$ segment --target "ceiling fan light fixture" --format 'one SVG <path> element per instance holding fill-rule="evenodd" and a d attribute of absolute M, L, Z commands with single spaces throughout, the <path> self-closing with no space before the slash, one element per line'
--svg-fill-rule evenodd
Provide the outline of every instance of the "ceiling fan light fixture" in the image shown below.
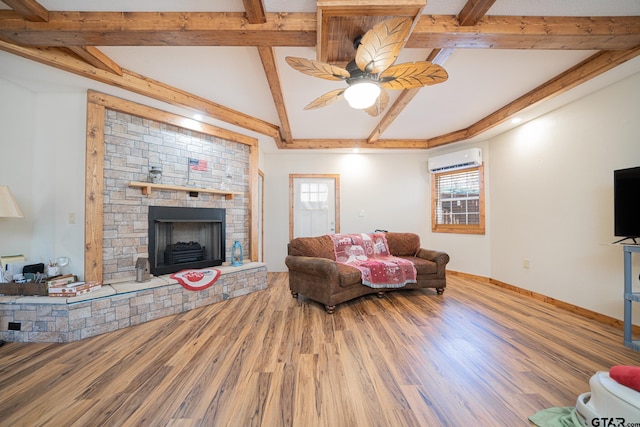
<path fill-rule="evenodd" d="M 371 107 L 376 101 L 381 91 L 380 87 L 375 83 L 369 80 L 365 80 L 360 82 L 354 82 L 348 86 L 344 93 L 344 97 L 352 108 L 357 109 L 365 109 Z"/>

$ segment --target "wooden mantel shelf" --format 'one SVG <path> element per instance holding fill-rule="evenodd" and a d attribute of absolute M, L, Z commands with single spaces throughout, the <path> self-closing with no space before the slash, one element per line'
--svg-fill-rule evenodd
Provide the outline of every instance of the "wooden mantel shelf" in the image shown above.
<path fill-rule="evenodd" d="M 140 188 L 143 195 L 149 195 L 153 189 L 176 191 L 184 191 L 190 193 L 204 193 L 224 195 L 226 200 L 232 200 L 235 195 L 241 195 L 244 193 L 208 188 L 203 188 L 171 185 L 132 181 L 128 185 L 133 188 Z"/>

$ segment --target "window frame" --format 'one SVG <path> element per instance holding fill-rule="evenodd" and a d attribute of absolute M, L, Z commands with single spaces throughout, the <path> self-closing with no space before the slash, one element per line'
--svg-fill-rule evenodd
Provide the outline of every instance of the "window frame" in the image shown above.
<path fill-rule="evenodd" d="M 445 171 L 431 174 L 431 210 L 432 232 L 437 233 L 475 234 L 485 234 L 485 202 L 484 179 L 484 164 L 479 166 L 461 170 L 449 171 Z M 479 224 L 437 224 L 437 218 L 438 195 L 436 189 L 439 176 L 451 175 L 469 172 L 471 170 L 477 170 L 479 182 Z"/>

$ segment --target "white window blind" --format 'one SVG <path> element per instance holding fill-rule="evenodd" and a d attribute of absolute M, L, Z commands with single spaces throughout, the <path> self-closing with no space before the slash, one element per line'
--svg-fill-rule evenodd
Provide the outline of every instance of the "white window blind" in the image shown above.
<path fill-rule="evenodd" d="M 436 225 L 442 225 L 446 224 L 457 225 L 479 225 L 481 220 L 481 214 L 480 193 L 481 189 L 480 180 L 480 172 L 479 168 L 475 168 L 451 173 L 436 174 L 434 178 L 436 180 L 435 185 L 435 215 Z"/>

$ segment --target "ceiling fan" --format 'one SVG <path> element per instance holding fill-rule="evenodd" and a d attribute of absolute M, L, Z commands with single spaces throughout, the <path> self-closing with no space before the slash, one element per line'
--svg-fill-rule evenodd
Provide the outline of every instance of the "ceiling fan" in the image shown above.
<path fill-rule="evenodd" d="M 441 83 L 447 80 L 448 74 L 441 66 L 425 61 L 393 65 L 411 31 L 412 21 L 407 18 L 400 17 L 386 20 L 377 24 L 354 42 L 356 53 L 355 59 L 351 61 L 343 68 L 323 62 L 294 57 L 285 57 L 287 63 L 293 68 L 305 74 L 329 80 L 344 80 L 347 84 L 346 88 L 330 91 L 311 102 L 303 109 L 308 110 L 326 106 L 344 97 L 353 109 L 362 109 L 371 116 L 378 116 L 386 107 L 390 97 L 385 89 L 408 89 Z"/>

